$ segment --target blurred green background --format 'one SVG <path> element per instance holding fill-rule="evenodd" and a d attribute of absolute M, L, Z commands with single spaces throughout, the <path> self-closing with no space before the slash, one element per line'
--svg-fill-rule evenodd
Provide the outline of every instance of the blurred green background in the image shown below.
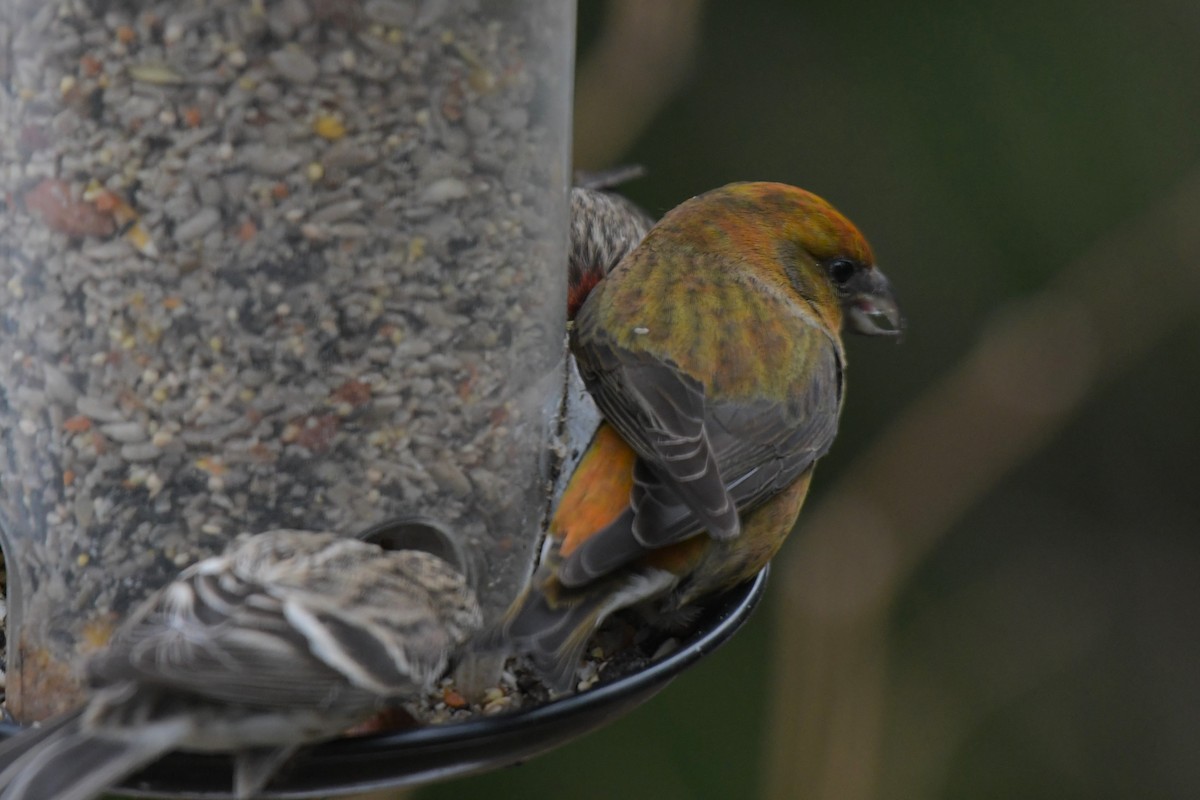
<path fill-rule="evenodd" d="M 1200 259 L 1200 5 L 1193 0 L 1149 0 L 1139 3 L 1008 0 L 813 3 L 620 0 L 580 4 L 576 167 L 646 164 L 648 176 L 625 187 L 629 195 L 657 214 L 696 193 L 737 179 L 795 182 L 830 199 L 865 231 L 898 291 L 911 328 L 902 345 L 851 339 L 850 389 L 839 442 L 821 466 L 798 530 L 776 565 L 767 603 L 737 639 L 628 718 L 525 766 L 420 790 L 419 799 L 598 798 L 1189 798 L 1200 797 L 1200 413 L 1196 396 Z"/>

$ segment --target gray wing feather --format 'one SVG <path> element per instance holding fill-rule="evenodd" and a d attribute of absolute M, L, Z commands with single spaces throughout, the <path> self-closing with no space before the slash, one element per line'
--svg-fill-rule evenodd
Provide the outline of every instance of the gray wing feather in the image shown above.
<path fill-rule="evenodd" d="M 698 393 L 703 407 L 699 427 L 715 470 L 690 482 L 693 490 L 714 493 L 730 502 L 735 514 L 748 512 L 793 482 L 828 451 L 836 435 L 842 392 L 842 365 L 837 347 L 831 342 L 820 348 L 818 361 L 808 380 L 786 405 L 763 400 L 753 403 L 703 403 L 703 390 L 695 381 L 683 391 L 660 391 L 659 397 L 670 398 L 654 407 L 669 410 L 656 418 L 687 431 L 681 438 L 695 438 L 697 414 L 682 413 L 688 402 L 679 398 Z M 641 456 L 635 468 L 630 510 L 603 531 L 591 537 L 565 559 L 558 574 L 564 586 L 580 587 L 653 549 L 678 542 L 709 529 L 704 515 L 697 513 L 691 496 L 681 491 L 677 473 L 663 470 L 644 453 L 656 453 L 656 435 L 643 433 L 646 417 L 620 395 L 628 369 L 615 379 L 612 368 L 602 369 L 619 360 L 615 353 L 599 350 L 597 358 L 588 357 L 598 403 L 609 421 Z M 660 375 L 654 376 L 654 365 L 645 364 L 636 383 L 687 384 L 689 379 L 669 366 L 659 364 Z M 711 488 L 710 475 L 721 478 L 719 494 Z M 673 463 L 695 466 L 699 455 Z M 709 500 L 710 516 L 716 504 Z"/>
<path fill-rule="evenodd" d="M 704 389 L 700 382 L 667 363 L 595 341 L 580 359 L 581 372 L 601 412 L 642 459 L 660 482 L 691 510 L 702 529 L 717 538 L 731 538 L 740 532 L 737 508 L 727 492 L 717 457 L 708 440 Z M 638 521 L 635 515 L 634 533 L 643 544 L 650 545 L 658 541 L 659 531 Z"/>

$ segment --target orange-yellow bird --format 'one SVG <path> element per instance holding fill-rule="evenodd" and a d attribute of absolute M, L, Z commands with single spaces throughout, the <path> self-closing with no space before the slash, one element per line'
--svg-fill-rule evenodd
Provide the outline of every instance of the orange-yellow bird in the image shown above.
<path fill-rule="evenodd" d="M 858 333 L 893 336 L 901 331 L 902 321 L 888 281 L 876 267 L 870 247 L 854 225 L 826 201 L 802 189 L 778 183 L 736 183 L 696 197 L 669 212 L 621 262 L 591 290 L 574 320 L 570 344 L 583 378 L 605 420 L 571 478 L 552 520 L 550 548 L 529 585 L 498 629 L 510 651 L 526 653 L 553 690 L 568 690 L 590 633 L 614 610 L 653 600 L 664 614 L 750 578 L 770 560 L 796 522 L 816 462 L 833 444 L 843 400 L 845 355 L 840 335 L 844 323 Z"/>

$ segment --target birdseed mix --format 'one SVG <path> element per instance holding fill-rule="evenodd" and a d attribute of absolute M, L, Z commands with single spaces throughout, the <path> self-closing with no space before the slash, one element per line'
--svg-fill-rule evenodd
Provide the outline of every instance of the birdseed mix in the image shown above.
<path fill-rule="evenodd" d="M 28 721 L 79 702 L 73 669 L 81 653 L 102 645 L 123 612 L 188 564 L 221 549 L 236 533 L 286 527 L 354 533 L 399 515 L 426 513 L 459 532 L 482 563 L 481 602 L 495 613 L 526 579 L 546 502 L 547 444 L 562 385 L 566 151 L 571 45 L 570 3 L 532 0 L 513 6 L 481 0 L 0 0 L 0 514 L 10 582 L 9 709 Z"/>

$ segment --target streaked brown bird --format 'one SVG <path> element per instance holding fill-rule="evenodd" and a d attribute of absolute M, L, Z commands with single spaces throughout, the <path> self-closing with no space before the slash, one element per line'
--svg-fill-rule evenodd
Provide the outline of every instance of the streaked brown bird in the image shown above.
<path fill-rule="evenodd" d="M 328 533 L 280 530 L 237 537 L 223 554 L 198 562 L 153 596 L 123 624 L 108 647 L 85 665 L 90 698 L 85 707 L 15 736 L 0 747 L 0 797 L 4 800 L 88 800 L 172 749 L 233 753 L 235 760 L 235 795 L 247 799 L 265 786 L 278 767 L 300 746 L 332 737 L 376 714 L 386 703 L 419 695 L 444 673 L 453 654 L 481 624 L 481 609 L 462 575 L 442 559 L 420 550 L 387 551 L 377 545 Z"/>
<path fill-rule="evenodd" d="M 577 176 L 576 184 L 570 191 L 570 229 L 568 259 L 568 318 L 573 319 L 592 289 L 630 252 L 640 243 L 653 224 L 653 219 L 628 199 L 610 190 L 613 186 L 640 174 L 640 168 L 630 167 L 604 172 Z"/>

